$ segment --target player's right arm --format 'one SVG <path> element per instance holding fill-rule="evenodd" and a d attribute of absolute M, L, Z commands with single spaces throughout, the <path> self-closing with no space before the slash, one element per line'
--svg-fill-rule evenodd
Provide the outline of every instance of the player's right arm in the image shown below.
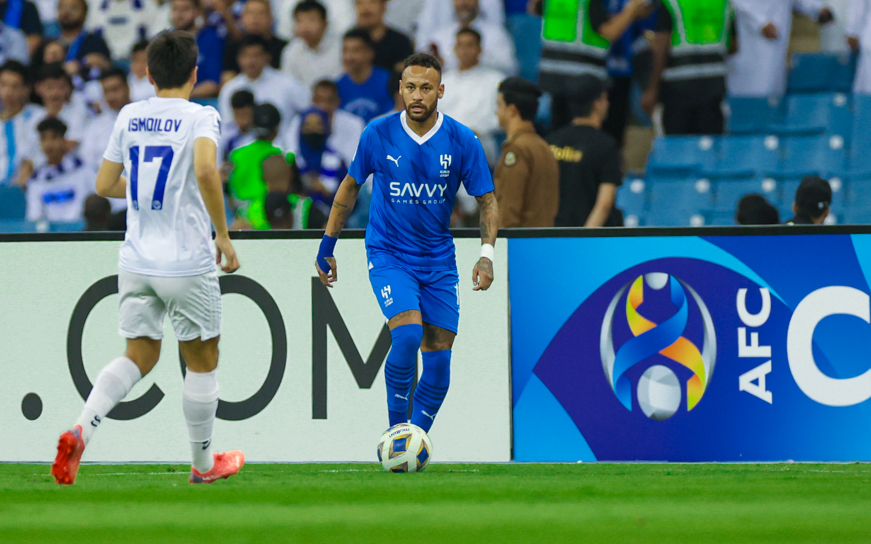
<path fill-rule="evenodd" d="M 117 163 L 104 158 L 97 175 L 96 184 L 96 191 L 98 195 L 103 197 L 126 198 L 126 179 L 121 176 L 124 169 L 123 164 Z"/>
<path fill-rule="evenodd" d="M 316 261 L 316 269 L 323 284 L 330 288 L 337 279 L 337 266 L 333 251 L 338 237 L 345 226 L 353 210 L 361 188 L 353 176 L 347 175 L 340 185 L 334 198 L 324 237 L 321 243 Z"/>
<path fill-rule="evenodd" d="M 221 180 L 217 165 L 217 146 L 213 140 L 201 136 L 194 141 L 194 171 L 202 197 L 216 232 L 217 263 L 225 273 L 235 272 L 240 266 L 237 256 L 230 240 L 225 214 L 224 199 Z M 222 253 L 226 259 L 226 263 L 222 265 Z"/>

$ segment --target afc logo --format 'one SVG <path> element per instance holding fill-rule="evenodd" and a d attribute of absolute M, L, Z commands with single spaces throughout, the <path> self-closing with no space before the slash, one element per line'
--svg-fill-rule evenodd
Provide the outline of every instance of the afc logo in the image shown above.
<path fill-rule="evenodd" d="M 452 163 L 452 156 L 448 154 L 443 154 L 441 155 L 440 156 L 440 163 L 443 170 L 448 170 Z"/>

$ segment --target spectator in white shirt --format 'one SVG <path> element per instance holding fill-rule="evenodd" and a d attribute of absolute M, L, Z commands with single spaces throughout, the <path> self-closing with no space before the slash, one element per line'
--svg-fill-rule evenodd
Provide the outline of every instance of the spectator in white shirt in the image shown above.
<path fill-rule="evenodd" d="M 106 105 L 99 115 L 90 120 L 84 132 L 84 138 L 78 150 L 78 155 L 95 176 L 103 160 L 103 155 L 107 147 L 116 120 L 121 109 L 131 102 L 130 91 L 125 72 L 119 68 L 113 68 L 102 72 L 99 80 Z M 111 198 L 110 201 L 113 213 L 126 209 L 126 199 L 116 198 Z"/>
<path fill-rule="evenodd" d="M 87 196 L 94 193 L 94 179 L 93 174 L 76 154 L 68 151 L 70 146 L 65 137 L 67 127 L 61 120 L 51 117 L 41 121 L 37 127 L 41 147 L 47 163 L 37 169 L 27 184 L 27 204 L 26 217 L 28 221 L 71 222 L 82 221 L 84 202 Z"/>
<path fill-rule="evenodd" d="M 335 36 L 341 36 L 348 30 L 354 26 L 355 19 L 354 0 L 320 0 L 326 9 L 327 19 L 330 23 L 332 32 Z M 272 0 L 276 8 L 276 34 L 282 38 L 289 39 L 295 36 L 295 25 L 294 8 L 300 0 Z"/>
<path fill-rule="evenodd" d="M 111 53 L 113 58 L 126 58 L 132 47 L 137 41 L 149 39 L 149 28 L 158 17 L 158 7 L 155 0 L 101 0 L 95 9 L 89 10 L 89 17 L 87 27 L 92 31 L 102 35 Z"/>
<path fill-rule="evenodd" d="M 269 66 L 270 59 L 265 39 L 257 35 L 246 35 L 239 44 L 237 61 L 242 72 L 223 86 L 219 96 L 219 111 L 225 124 L 232 118 L 231 98 L 236 91 L 246 89 L 252 92 L 257 103 L 271 103 L 280 111 L 283 129 L 279 133 L 284 133 L 299 113 L 307 107 L 310 101 L 310 92 L 291 76 L 280 72 Z"/>
<path fill-rule="evenodd" d="M 482 65 L 495 69 L 507 75 L 513 75 L 517 73 L 518 67 L 513 39 L 507 31 L 504 26 L 491 23 L 479 18 L 479 0 L 453 0 L 456 21 L 434 31 L 427 43 L 417 43 L 418 50 L 432 53 L 443 60 L 443 66 L 446 71 L 456 69 L 459 63 L 453 51 L 457 32 L 463 28 L 471 28 L 477 31 L 482 37 L 482 53 L 480 61 Z"/>
<path fill-rule="evenodd" d="M 457 33 L 454 51 L 459 63 L 458 69 L 446 71 L 442 79 L 445 89 L 444 97 L 439 101 L 439 110 L 473 130 L 479 138 L 489 161 L 492 167 L 498 158 L 495 136 L 499 129 L 499 125 L 496 110 L 499 83 L 505 78 L 502 73 L 481 65 L 479 61 L 481 54 L 481 35 L 471 28 L 464 28 Z"/>
<path fill-rule="evenodd" d="M 441 29 L 449 26 L 457 22 L 456 15 L 450 0 L 423 0 L 423 7 L 418 11 L 417 24 L 417 31 L 415 37 L 418 47 L 431 43 L 433 35 Z M 505 9 L 503 0 L 480 0 L 480 7 L 479 20 L 499 26 L 505 26 Z M 391 4 L 406 4 L 405 0 L 391 2 Z M 391 11 L 398 9 L 391 6 Z"/>
<path fill-rule="evenodd" d="M 42 108 L 27 102 L 31 91 L 28 68 L 18 61 L 8 60 L 0 68 L 0 185 L 24 184 L 31 170 L 16 177 L 21 162 L 40 152 L 36 128 L 42 114 Z"/>
<path fill-rule="evenodd" d="M 365 122 L 359 117 L 340 108 L 340 101 L 337 87 L 335 82 L 328 80 L 321 80 L 313 87 L 312 105 L 326 112 L 330 123 L 330 134 L 327 142 L 339 155 L 346 164 L 351 164 L 357 149 L 357 145 L 365 127 Z M 285 135 L 283 143 L 285 149 L 298 153 L 300 150 L 299 139 L 301 120 L 297 118 L 290 126 Z"/>
<path fill-rule="evenodd" d="M 130 56 L 130 72 L 128 76 L 128 84 L 130 88 L 131 101 L 135 102 L 148 99 L 157 95 L 154 86 L 148 79 L 146 71 L 147 65 L 147 55 L 146 50 L 148 45 L 148 41 L 140 41 L 133 46 Z"/>
<path fill-rule="evenodd" d="M 331 34 L 326 9 L 318 0 L 303 0 L 294 7 L 295 37 L 282 53 L 281 70 L 295 78 L 307 88 L 311 88 L 314 83 L 322 79 L 336 79 L 342 72 L 342 51 L 340 38 Z"/>

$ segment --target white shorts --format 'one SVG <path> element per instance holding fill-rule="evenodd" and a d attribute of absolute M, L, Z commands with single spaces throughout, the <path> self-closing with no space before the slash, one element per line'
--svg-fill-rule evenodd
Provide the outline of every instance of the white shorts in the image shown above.
<path fill-rule="evenodd" d="M 168 313 L 176 336 L 179 341 L 206 340 L 219 336 L 221 327 L 221 294 L 219 282 L 216 272 L 197 276 L 179 277 L 161 277 L 141 275 L 119 269 L 118 282 L 120 299 L 119 308 L 119 334 L 128 339 L 144 337 L 160 340 L 163 336 L 165 317 Z"/>

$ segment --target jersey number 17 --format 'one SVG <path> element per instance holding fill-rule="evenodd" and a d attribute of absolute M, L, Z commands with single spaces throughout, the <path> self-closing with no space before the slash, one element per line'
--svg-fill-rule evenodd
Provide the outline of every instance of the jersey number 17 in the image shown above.
<path fill-rule="evenodd" d="M 155 159 L 161 159 L 161 165 L 157 177 L 152 198 L 151 210 L 161 210 L 164 196 L 165 189 L 174 154 L 172 147 L 165 145 L 160 146 L 144 146 L 144 162 L 151 162 Z M 138 194 L 139 176 L 140 146 L 134 146 L 129 149 L 129 156 L 131 164 L 130 179 L 130 188 L 133 206 L 134 210 L 139 210 Z"/>

